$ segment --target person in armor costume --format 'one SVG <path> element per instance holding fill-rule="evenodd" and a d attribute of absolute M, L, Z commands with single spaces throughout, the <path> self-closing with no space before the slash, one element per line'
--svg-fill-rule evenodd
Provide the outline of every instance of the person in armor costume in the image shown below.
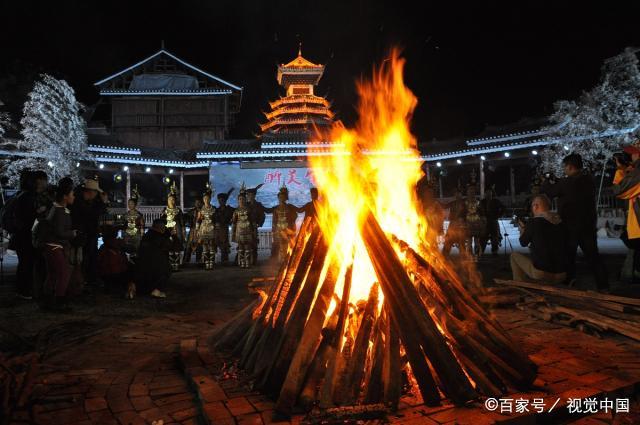
<path fill-rule="evenodd" d="M 233 190 L 232 188 L 226 193 L 220 193 L 216 195 L 219 203 L 219 207 L 215 209 L 214 218 L 214 256 L 219 248 L 221 255 L 221 263 L 228 263 L 229 259 L 230 246 L 229 239 L 229 228 L 233 215 L 235 209 L 226 204 L 229 197 Z"/>
<path fill-rule="evenodd" d="M 145 221 L 143 216 L 137 209 L 139 198 L 139 193 L 137 187 L 132 191 L 132 195 L 128 202 L 128 210 L 125 216 L 124 243 L 125 247 L 125 251 L 129 253 L 131 257 L 135 257 L 137 253 L 141 239 L 144 233 Z"/>
<path fill-rule="evenodd" d="M 254 223 L 254 235 L 251 259 L 254 266 L 257 262 L 258 254 L 258 243 L 259 239 L 258 234 L 258 229 L 263 226 L 266 218 L 265 209 L 263 204 L 256 200 L 257 190 L 264 184 L 260 184 L 254 188 L 250 188 L 246 190 L 247 208 L 249 209 L 252 223 Z"/>
<path fill-rule="evenodd" d="M 443 234 L 444 214 L 444 209 L 436 199 L 434 191 L 434 180 L 427 180 L 418 187 L 418 196 L 420 211 L 425 218 L 428 226 L 427 229 L 426 239 L 432 247 L 437 247 L 438 237 Z"/>
<path fill-rule="evenodd" d="M 167 205 L 164 209 L 162 217 L 166 222 L 166 229 L 170 236 L 170 242 L 169 259 L 172 271 L 179 271 L 181 253 L 184 248 L 184 243 L 186 238 L 183 213 L 180 208 L 176 205 L 177 197 L 177 189 L 174 181 L 170 189 L 170 192 L 167 199 Z"/>
<path fill-rule="evenodd" d="M 464 250 L 466 238 L 466 203 L 462 195 L 462 189 L 458 188 L 456 190 L 455 199 L 445 205 L 445 209 L 449 210 L 448 218 L 449 222 L 442 251 L 444 255 L 449 255 L 451 248 L 454 244 L 458 245 L 460 252 Z"/>
<path fill-rule="evenodd" d="M 187 244 L 184 255 L 183 263 L 190 263 L 193 251 L 195 251 L 196 257 L 196 263 L 200 263 L 202 255 L 202 246 L 198 242 L 198 238 L 197 234 L 198 230 L 198 216 L 203 204 L 202 199 L 196 199 L 194 208 L 188 218 L 189 222 L 189 232 L 187 238 Z"/>
<path fill-rule="evenodd" d="M 213 270 L 215 259 L 215 230 L 214 223 L 215 209 L 211 204 L 212 191 L 208 183 L 207 187 L 203 195 L 203 204 L 204 204 L 199 213 L 198 220 L 198 244 L 202 246 L 203 251 L 202 258 L 203 263 L 206 270 Z"/>
<path fill-rule="evenodd" d="M 238 265 L 243 268 L 248 268 L 254 263 L 252 258 L 253 252 L 256 224 L 252 220 L 251 210 L 249 209 L 244 184 L 238 197 L 238 208 L 233 211 L 231 223 L 232 223 L 232 242 L 237 243 L 238 261 Z"/>
<path fill-rule="evenodd" d="M 288 197 L 288 189 L 283 185 L 278 194 L 278 205 L 264 210 L 273 214 L 272 219 L 273 244 L 272 247 L 272 257 L 277 257 L 279 262 L 282 262 L 286 256 L 288 246 L 291 239 L 295 234 L 296 230 L 297 207 L 287 203 Z"/>
<path fill-rule="evenodd" d="M 297 208 L 297 213 L 303 213 L 306 215 L 303 217 L 316 217 L 317 213 L 316 206 L 319 196 L 318 189 L 314 187 L 310 188 L 310 193 L 311 201 L 302 206 Z"/>
<path fill-rule="evenodd" d="M 467 229 L 467 249 L 477 258 L 482 254 L 481 249 L 481 240 L 485 237 L 487 224 L 486 223 L 486 217 L 479 200 L 476 198 L 476 189 L 475 184 L 471 183 L 467 188 L 467 196 L 465 201 L 466 205 L 466 217 L 465 217 Z"/>
<path fill-rule="evenodd" d="M 487 244 L 490 239 L 491 242 L 491 251 L 493 256 L 498 255 L 498 251 L 502 238 L 502 237 L 498 220 L 504 214 L 505 208 L 501 201 L 495 197 L 495 192 L 493 187 L 485 191 L 485 197 L 480 203 L 480 210 L 485 213 L 486 221 L 486 228 L 484 236 L 480 240 L 481 248 L 481 253 L 484 253 Z"/>

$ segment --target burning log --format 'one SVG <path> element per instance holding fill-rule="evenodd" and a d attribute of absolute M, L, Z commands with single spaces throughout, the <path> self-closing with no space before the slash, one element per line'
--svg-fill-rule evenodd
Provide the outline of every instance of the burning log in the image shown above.
<path fill-rule="evenodd" d="M 418 343 L 414 348 L 420 351 L 424 350 L 424 354 L 428 357 L 442 384 L 443 390 L 455 403 L 462 404 L 477 397 L 477 395 L 434 322 L 420 301 L 418 293 L 407 275 L 389 241 L 372 213 L 368 213 L 362 228 L 363 238 L 384 294 L 391 307 L 391 315 L 398 325 L 401 340 L 406 348 L 414 338 L 414 334 L 418 333 Z M 407 349 L 413 367 L 412 357 L 420 354 L 411 355 Z M 422 392 L 424 383 L 419 383 Z M 434 401 L 428 399 L 424 402 Z"/>
<path fill-rule="evenodd" d="M 338 313 L 338 320 L 333 339 L 330 344 L 327 355 L 329 360 L 327 365 L 323 383 L 321 388 L 319 400 L 320 407 L 327 408 L 333 405 L 333 397 L 338 375 L 335 370 L 339 367 L 338 363 L 340 352 L 340 347 L 345 325 L 347 318 L 349 306 L 349 299 L 352 281 L 353 263 L 351 263 L 345 273 L 342 296 Z"/>
<path fill-rule="evenodd" d="M 277 410 L 281 412 L 290 412 L 294 405 L 297 397 L 301 390 L 304 383 L 304 379 L 310 366 L 315 353 L 320 345 L 320 338 L 325 319 L 333 294 L 339 271 L 336 264 L 332 263 L 329 267 L 324 281 L 305 326 L 304 331 L 299 344 L 289 366 L 287 374 L 278 399 Z M 328 349 L 326 342 L 323 351 Z M 310 279 L 314 278 L 310 272 Z M 315 380 L 319 379 L 319 377 L 312 379 Z"/>

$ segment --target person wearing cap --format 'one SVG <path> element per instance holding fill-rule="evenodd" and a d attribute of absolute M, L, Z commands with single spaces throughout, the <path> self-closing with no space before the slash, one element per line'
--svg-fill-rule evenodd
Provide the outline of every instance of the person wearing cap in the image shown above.
<path fill-rule="evenodd" d="M 595 277 L 597 289 L 601 291 L 607 291 L 609 286 L 607 270 L 599 255 L 597 243 L 597 214 L 595 197 L 596 189 L 592 176 L 584 171 L 582 157 L 578 154 L 573 153 L 565 157 L 562 161 L 566 177 L 558 179 L 555 183 L 548 180 L 544 182 L 540 191 L 551 198 L 557 197 L 558 201 L 558 212 L 567 229 L 567 283 L 571 285 L 576 275 L 576 260 L 577 248 L 580 247 L 584 255 L 586 261 L 590 266 Z"/>
<path fill-rule="evenodd" d="M 97 279 L 97 260 L 99 229 L 99 218 L 107 211 L 108 199 L 107 195 L 100 187 L 97 180 L 91 179 L 85 179 L 83 183 L 77 189 L 76 200 L 71 207 L 71 215 L 74 228 L 85 237 L 82 249 L 82 269 L 85 281 L 88 283 L 94 283 Z"/>
<path fill-rule="evenodd" d="M 233 215 L 235 209 L 227 204 L 228 198 L 233 190 L 233 188 L 226 193 L 221 193 L 217 194 L 219 205 L 215 210 L 214 215 L 214 246 L 213 250 L 214 256 L 219 248 L 221 255 L 221 263 L 228 263 L 229 259 L 230 246 L 229 239 L 229 228 Z"/>
<path fill-rule="evenodd" d="M 248 188 L 246 191 L 247 207 L 249 211 L 251 222 L 254 224 L 253 229 L 254 233 L 253 244 L 251 259 L 253 265 L 257 264 L 258 252 L 258 243 L 259 239 L 258 234 L 258 229 L 263 226 L 266 218 L 266 213 L 264 205 L 260 202 L 256 200 L 257 190 L 264 184 L 260 184 L 253 188 Z"/>
<path fill-rule="evenodd" d="M 628 211 L 627 215 L 626 232 L 620 237 L 627 247 L 634 250 L 633 261 L 633 281 L 637 283 L 640 272 L 640 163 L 640 139 L 631 145 L 624 148 L 624 152 L 631 156 L 631 164 L 621 161 L 620 157 L 615 156 L 616 165 L 617 169 L 614 177 L 612 189 L 614 193 L 619 199 L 628 200 Z"/>

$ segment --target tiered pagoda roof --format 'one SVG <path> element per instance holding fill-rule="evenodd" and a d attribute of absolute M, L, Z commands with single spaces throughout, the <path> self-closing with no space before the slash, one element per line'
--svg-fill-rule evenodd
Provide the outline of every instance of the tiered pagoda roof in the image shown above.
<path fill-rule="evenodd" d="M 309 133 L 316 128 L 320 129 L 331 124 L 334 115 L 330 108 L 330 103 L 325 98 L 314 94 L 314 87 L 319 83 L 324 71 L 324 65 L 315 64 L 304 58 L 300 49 L 296 58 L 286 64 L 278 65 L 277 82 L 286 89 L 286 96 L 270 103 L 271 111 L 265 113 L 268 122 L 260 125 L 263 136 L 276 134 L 281 135 L 292 133 Z"/>

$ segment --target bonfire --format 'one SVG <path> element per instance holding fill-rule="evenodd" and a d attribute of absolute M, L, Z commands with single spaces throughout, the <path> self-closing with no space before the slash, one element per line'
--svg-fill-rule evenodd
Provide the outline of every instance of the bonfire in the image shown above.
<path fill-rule="evenodd" d="M 216 333 L 216 346 L 230 348 L 239 359 L 240 366 L 254 378 L 255 387 L 277 399 L 277 411 L 288 415 L 297 406 L 305 408 L 381 404 L 394 409 L 406 388 L 417 388 L 423 403 L 436 406 L 445 400 L 460 405 L 484 396 L 497 397 L 511 390 L 526 390 L 536 378 L 536 365 L 510 339 L 501 326 L 476 300 L 481 285 L 466 272 L 464 280 L 439 252 L 420 208 L 416 186 L 424 175 L 416 141 L 410 130 L 410 120 L 418 100 L 403 82 L 404 61 L 395 50 L 380 68 L 374 70 L 372 80 L 358 83 L 358 124 L 350 130 L 338 122 L 328 136 L 335 146 L 332 156 L 310 156 L 310 163 L 321 197 L 317 207 L 317 218 L 304 221 L 272 285 L 257 300 Z"/>

